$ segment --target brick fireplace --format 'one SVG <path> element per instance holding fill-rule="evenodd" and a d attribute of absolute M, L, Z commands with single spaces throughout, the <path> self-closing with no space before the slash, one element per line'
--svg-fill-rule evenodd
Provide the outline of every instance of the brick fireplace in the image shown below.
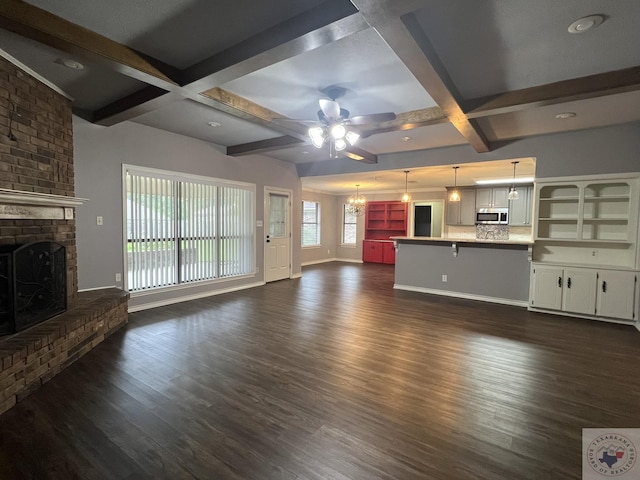
<path fill-rule="evenodd" d="M 78 292 L 75 210 L 83 201 L 74 197 L 74 162 L 71 100 L 59 91 L 0 51 L 0 247 L 9 251 L 14 246 L 46 241 L 62 245 L 66 254 L 66 291 L 68 308 L 66 312 L 15 334 L 0 337 L 0 414 L 5 411 L 90 350 L 127 322 L 127 293 L 113 288 L 92 292 Z"/>

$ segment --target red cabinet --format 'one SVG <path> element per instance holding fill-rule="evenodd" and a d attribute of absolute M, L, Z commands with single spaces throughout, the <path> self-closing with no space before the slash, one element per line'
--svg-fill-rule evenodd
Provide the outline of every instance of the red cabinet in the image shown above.
<path fill-rule="evenodd" d="M 408 213 L 407 204 L 399 201 L 373 201 L 367 203 L 365 217 L 365 235 L 363 243 L 363 261 L 380 263 L 395 264 L 395 253 L 394 242 L 390 240 L 390 237 L 397 236 L 406 236 L 407 230 L 407 215 Z"/>

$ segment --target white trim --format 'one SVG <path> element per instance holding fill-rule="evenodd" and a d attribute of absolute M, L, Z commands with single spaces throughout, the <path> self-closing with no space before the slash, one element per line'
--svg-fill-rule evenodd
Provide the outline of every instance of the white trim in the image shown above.
<path fill-rule="evenodd" d="M 591 315 L 580 314 L 569 312 L 553 310 L 549 310 L 530 306 L 529 305 L 528 310 L 533 312 L 557 315 L 559 316 L 563 316 L 604 322 L 628 325 L 635 325 L 640 331 L 640 326 L 637 321 L 631 320 L 627 320 L 604 317 L 602 317 Z"/>
<path fill-rule="evenodd" d="M 336 258 L 329 258 L 327 259 L 315 260 L 301 263 L 301 266 L 306 266 L 318 264 L 333 262 L 339 260 Z"/>
<path fill-rule="evenodd" d="M 545 184 L 559 182 L 573 182 L 597 180 L 607 180 L 628 179 L 632 179 L 640 177 L 640 172 L 626 172 L 624 173 L 599 174 L 576 176 L 550 177 L 536 178 L 536 183 Z"/>
<path fill-rule="evenodd" d="M 361 264 L 365 263 L 360 259 L 353 259 L 341 258 L 337 258 L 336 261 L 351 263 L 356 263 Z"/>
<path fill-rule="evenodd" d="M 292 274 L 290 277 L 290 279 L 295 279 L 302 278 L 302 273 L 300 272 L 301 273 Z"/>
<path fill-rule="evenodd" d="M 121 288 L 115 285 L 110 286 L 96 287 L 84 289 L 78 289 L 78 293 L 96 291 L 101 290 L 110 289 L 114 288 L 122 290 Z"/>
<path fill-rule="evenodd" d="M 42 83 L 61 95 L 72 101 L 75 99 L 50 81 L 46 79 L 36 72 L 9 54 L 5 50 L 0 49 L 0 56 L 4 57 L 5 59 L 31 76 L 35 79 Z"/>
<path fill-rule="evenodd" d="M 394 289 L 430 294 L 458 298 L 488 302 L 527 308 L 529 304 L 527 300 L 516 300 L 472 294 L 460 292 L 447 291 L 406 285 L 394 284 Z"/>
<path fill-rule="evenodd" d="M 198 299 L 222 294 L 226 293 L 230 293 L 260 286 L 264 286 L 266 282 L 262 281 L 251 284 L 233 287 L 214 291 L 210 291 L 168 299 L 142 304 L 144 305 L 129 306 L 128 311 L 130 313 L 169 305 Z"/>

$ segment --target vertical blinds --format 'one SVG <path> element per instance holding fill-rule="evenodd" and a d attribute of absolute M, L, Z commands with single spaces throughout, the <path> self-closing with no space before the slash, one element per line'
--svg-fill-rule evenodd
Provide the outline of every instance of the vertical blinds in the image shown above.
<path fill-rule="evenodd" d="M 127 271 L 128 289 L 133 292 L 148 289 L 252 273 L 255 265 L 254 244 L 254 208 L 255 186 L 239 184 L 200 177 L 188 177 L 160 171 L 129 167 L 125 167 Z"/>

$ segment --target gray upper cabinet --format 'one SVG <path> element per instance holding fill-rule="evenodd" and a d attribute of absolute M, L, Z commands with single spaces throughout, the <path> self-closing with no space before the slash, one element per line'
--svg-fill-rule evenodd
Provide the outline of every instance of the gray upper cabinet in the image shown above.
<path fill-rule="evenodd" d="M 448 200 L 448 196 L 452 189 L 448 189 L 446 208 L 446 220 L 448 225 L 472 226 L 475 225 L 476 198 L 475 189 L 463 188 L 458 189 L 461 199 L 459 202 L 451 202 Z"/>
<path fill-rule="evenodd" d="M 509 225 L 514 226 L 527 226 L 532 224 L 532 205 L 533 189 L 532 185 L 527 187 L 516 187 L 520 197 L 516 200 L 509 200 Z"/>
<path fill-rule="evenodd" d="M 476 208 L 508 208 L 508 198 L 509 188 L 505 187 L 495 187 L 493 188 L 480 188 L 476 189 Z"/>

